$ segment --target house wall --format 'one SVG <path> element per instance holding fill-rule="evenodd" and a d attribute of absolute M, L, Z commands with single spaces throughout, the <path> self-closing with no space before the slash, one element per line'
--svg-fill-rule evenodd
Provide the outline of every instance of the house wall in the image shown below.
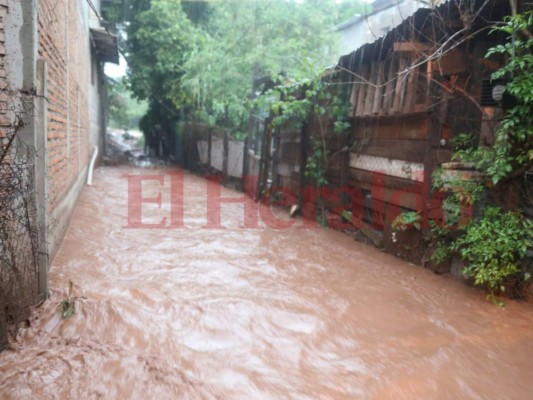
<path fill-rule="evenodd" d="M 0 0 L 0 238 L 0 345 L 0 350 L 5 343 L 7 330 L 15 327 L 29 315 L 31 305 L 48 296 L 48 268 L 65 233 L 76 201 L 84 184 L 92 146 L 102 142 L 104 113 L 100 103 L 106 92 L 100 87 L 104 81 L 102 66 L 92 51 L 89 26 L 92 12 L 86 0 Z"/>
<path fill-rule="evenodd" d="M 54 256 L 67 228 L 76 201 L 84 183 L 92 149 L 96 145 L 100 143 L 102 121 L 98 87 L 101 83 L 101 66 L 91 54 L 91 43 L 89 30 L 92 12 L 85 1 L 53 0 L 40 0 L 38 6 L 38 57 L 45 60 L 48 68 L 47 85 L 47 127 L 48 183 L 47 210 L 49 217 L 48 243 L 50 255 Z"/>
<path fill-rule="evenodd" d="M 98 59 L 96 52 L 92 48 L 91 53 L 91 65 L 88 85 L 89 95 L 89 146 L 91 153 L 96 145 L 99 149 L 99 159 L 104 153 L 103 148 L 106 122 L 104 109 L 106 96 L 106 87 L 102 64 Z M 94 12 L 88 9 L 88 4 L 85 0 L 84 4 L 86 8 L 84 15 L 89 15 L 88 22 L 89 28 L 99 28 L 100 22 Z M 93 0 L 92 2 L 99 11 L 101 2 L 100 0 Z"/>
<path fill-rule="evenodd" d="M 13 329 L 29 315 L 30 307 L 42 292 L 39 284 L 41 260 L 46 268 L 46 258 L 41 256 L 41 242 L 38 237 L 36 226 L 41 216 L 38 199 L 42 198 L 44 177 L 42 161 L 42 152 L 36 145 L 43 136 L 37 136 L 36 107 L 39 101 L 35 98 L 36 54 L 36 35 L 33 29 L 36 19 L 35 4 L 33 0 L 15 1 L 0 0 L 0 141 L 0 302 L 2 310 L 0 314 L 0 350 L 5 343 L 6 333 L 9 328 Z"/>
<path fill-rule="evenodd" d="M 0 0 L 0 91 L 0 136 L 3 136 L 3 132 L 10 125 L 10 121 L 7 115 L 9 107 L 8 102 L 8 95 L 5 91 L 8 87 L 7 73 L 5 65 L 6 49 L 5 19 L 8 12 L 8 0 Z"/>
<path fill-rule="evenodd" d="M 383 38 L 341 58 L 337 71 L 329 70 L 324 76 L 332 96 L 337 88 L 348 88 L 350 93 L 338 93 L 350 110 L 347 114 L 352 129 L 344 134 L 335 134 L 330 116 L 313 117 L 306 124 L 301 136 L 298 131 L 286 126 L 277 129 L 271 138 L 274 143 L 271 167 L 272 185 L 288 187 L 291 193 L 303 196 L 303 212 L 314 207 L 313 202 L 328 209 L 327 218 L 335 219 L 344 210 L 351 209 L 353 225 L 368 239 L 392 253 L 417 263 L 428 262 L 428 248 L 421 231 L 413 229 L 407 232 L 393 232 L 391 224 L 402 211 L 415 211 L 420 214 L 422 231 L 429 228 L 429 220 L 441 222 L 443 194 L 432 191 L 432 173 L 442 164 L 450 161 L 453 149 L 450 140 L 460 133 L 479 133 L 487 121 L 480 111 L 481 96 L 484 83 L 498 67 L 498 63 L 485 57 L 486 51 L 502 39 L 481 30 L 472 38 L 432 59 L 426 58 L 434 49 L 432 34 L 446 32 L 444 25 L 460 27 L 462 23 L 454 3 L 446 3 L 437 11 L 445 17 L 433 17 L 430 10 L 421 10 Z M 302 174 L 302 166 L 306 166 L 305 158 L 315 157 L 325 151 L 328 156 L 325 173 L 327 181 L 321 200 L 301 189 L 316 185 L 313 174 Z M 507 3 L 496 0 L 484 10 L 473 31 L 484 27 L 484 21 L 497 19 L 508 14 Z M 442 272 L 447 266 L 427 265 Z M 433 40 L 437 43 L 444 39 L 437 35 Z M 320 152 L 315 152 L 318 143 Z"/>
<path fill-rule="evenodd" d="M 8 87 L 7 74 L 5 64 L 6 49 L 5 48 L 5 17 L 8 11 L 7 0 L 0 0 L 0 91 L 0 138 L 5 137 L 6 130 L 9 128 L 10 122 L 7 116 L 8 110 L 8 94 L 4 91 Z M 4 347 L 7 342 L 7 330 L 4 321 L 7 320 L 4 307 L 0 307 L 0 350 Z M 0 301 L 4 304 L 7 300 L 4 294 L 5 291 L 3 287 L 0 287 L 2 294 L 0 294 Z"/>

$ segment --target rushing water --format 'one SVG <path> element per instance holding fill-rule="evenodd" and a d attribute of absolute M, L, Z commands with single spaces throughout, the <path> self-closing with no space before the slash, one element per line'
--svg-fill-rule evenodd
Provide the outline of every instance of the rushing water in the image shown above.
<path fill-rule="evenodd" d="M 0 399 L 356 399 L 533 399 L 533 304 L 510 302 L 505 310 L 488 303 L 481 293 L 451 279 L 406 263 L 358 243 L 340 233 L 319 228 L 306 230 L 298 220 L 292 228 L 272 229 L 261 223 L 259 229 L 243 229 L 243 204 L 223 204 L 221 224 L 227 229 L 207 228 L 206 179 L 185 173 L 184 228 L 162 229 L 127 229 L 127 174 L 167 174 L 171 170 L 109 167 L 96 170 L 94 186 L 84 189 L 65 240 L 53 264 L 50 275 L 51 298 L 33 314 L 30 327 L 21 330 L 11 349 L 0 354 Z M 162 197 L 163 205 L 145 204 L 142 209 L 146 222 L 156 222 L 169 213 L 170 196 L 166 191 Z M 57 309 L 66 294 L 70 279 L 74 284 L 76 315 L 63 321 Z M 152 197 L 161 190 L 158 181 L 145 182 L 143 196 Z M 222 196 L 238 197 L 243 195 L 223 188 Z M 167 175 L 164 192 L 171 185 Z"/>

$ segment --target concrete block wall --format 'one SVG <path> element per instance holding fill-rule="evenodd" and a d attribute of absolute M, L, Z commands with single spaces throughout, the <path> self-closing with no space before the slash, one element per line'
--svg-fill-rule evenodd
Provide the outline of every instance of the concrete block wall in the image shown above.
<path fill-rule="evenodd" d="M 11 122 L 8 116 L 9 104 L 9 97 L 7 91 L 8 87 L 7 74 L 5 67 L 6 48 L 5 43 L 5 21 L 8 11 L 8 0 L 0 0 L 0 137 L 4 135 L 6 130 L 9 129 Z"/>

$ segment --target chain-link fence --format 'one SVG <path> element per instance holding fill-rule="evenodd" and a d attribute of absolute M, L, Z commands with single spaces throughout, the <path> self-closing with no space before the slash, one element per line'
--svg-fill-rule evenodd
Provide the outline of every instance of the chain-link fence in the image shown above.
<path fill-rule="evenodd" d="M 8 334 L 15 331 L 29 316 L 30 308 L 36 301 L 38 295 L 37 246 L 37 232 L 35 224 L 34 190 L 32 177 L 34 154 L 34 150 L 22 142 L 17 135 L 17 128 L 6 133 L 0 134 L 0 350 L 6 345 Z"/>

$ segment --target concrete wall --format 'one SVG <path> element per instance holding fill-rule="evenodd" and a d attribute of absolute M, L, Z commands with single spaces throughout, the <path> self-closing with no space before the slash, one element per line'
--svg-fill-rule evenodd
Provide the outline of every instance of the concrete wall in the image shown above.
<path fill-rule="evenodd" d="M 89 99 L 89 120 L 90 124 L 89 143 L 91 151 L 97 145 L 101 156 L 105 152 L 103 151 L 105 130 L 105 114 L 103 108 L 105 105 L 102 98 L 106 97 L 105 90 L 105 81 L 103 67 L 94 50 L 90 50 L 92 55 L 91 60 L 90 78 L 88 83 Z M 86 6 L 85 15 L 88 16 L 88 28 L 96 28 L 100 27 L 100 22 L 94 12 L 88 8 L 87 1 L 83 2 Z M 101 3 L 100 0 L 92 0 L 94 5 L 99 11 Z"/>
<path fill-rule="evenodd" d="M 41 271 L 46 275 L 48 258 L 42 255 L 43 231 L 36 231 L 41 222 L 44 194 L 44 156 L 43 152 L 44 132 L 37 130 L 37 117 L 39 101 L 36 97 L 37 57 L 37 46 L 36 33 L 33 28 L 36 24 L 35 0 L 18 1 L 10 0 L 0 0 L 0 165 L 0 308 L 0 350 L 6 338 L 7 326 L 14 328 L 29 315 L 31 305 L 35 303 L 40 295 L 46 296 L 46 280 L 40 285 Z"/>
<path fill-rule="evenodd" d="M 9 97 L 7 91 L 9 85 L 8 82 L 6 64 L 6 31 L 5 27 L 8 10 L 7 0 L 0 0 L 0 91 L 0 136 L 3 136 L 11 123 L 10 117 L 8 116 L 9 110 Z"/>
<path fill-rule="evenodd" d="M 47 248 L 42 250 L 53 258 L 66 231 L 76 201 L 83 186 L 92 148 L 97 144 L 101 146 L 103 133 L 103 115 L 100 98 L 103 79 L 103 69 L 92 50 L 89 27 L 99 22 L 85 0 L 0 0 L 0 85 L 3 90 L 0 94 L 0 128 L 11 129 L 16 116 L 12 109 L 23 110 L 25 126 L 20 131 L 19 137 L 37 150 L 35 161 L 34 182 L 36 190 L 39 226 L 44 228 L 41 237 Z"/>

